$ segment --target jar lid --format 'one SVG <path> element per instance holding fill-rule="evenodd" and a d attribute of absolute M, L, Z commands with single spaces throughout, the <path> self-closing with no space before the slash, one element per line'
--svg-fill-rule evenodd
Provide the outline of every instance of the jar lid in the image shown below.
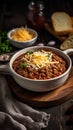
<path fill-rule="evenodd" d="M 35 8 L 35 2 L 33 1 L 31 1 L 28 6 L 29 9 L 32 10 Z"/>
<path fill-rule="evenodd" d="M 36 4 L 39 9 L 42 10 L 44 9 L 44 3 L 41 1 L 37 1 L 37 3 Z"/>
<path fill-rule="evenodd" d="M 41 1 L 36 1 L 38 2 L 31 1 L 28 6 L 29 9 L 32 10 L 36 8 L 42 10 L 44 9 L 44 3 Z"/>

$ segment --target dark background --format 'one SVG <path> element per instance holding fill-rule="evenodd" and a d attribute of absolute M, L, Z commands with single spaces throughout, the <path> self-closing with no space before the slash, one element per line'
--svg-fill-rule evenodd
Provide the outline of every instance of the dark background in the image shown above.
<path fill-rule="evenodd" d="M 25 25 L 25 18 L 27 14 L 28 8 L 28 4 L 29 4 L 31 0 L 2 0 L 2 2 L 0 4 L 0 29 L 9 29 L 15 26 L 20 26 Z M 40 0 L 44 2 L 44 7 L 45 5 L 44 12 L 44 13 L 46 20 L 49 20 L 51 16 L 52 13 L 56 11 L 63 11 L 67 12 L 70 16 L 73 16 L 73 0 Z M 38 0 L 33 0 L 36 1 Z"/>

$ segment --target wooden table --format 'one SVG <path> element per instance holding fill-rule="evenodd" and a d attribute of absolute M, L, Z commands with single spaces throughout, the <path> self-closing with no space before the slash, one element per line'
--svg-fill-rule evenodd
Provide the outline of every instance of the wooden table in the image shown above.
<path fill-rule="evenodd" d="M 73 130 L 73 125 L 71 125 L 71 126 L 66 124 L 67 120 L 68 120 L 69 116 L 66 115 L 66 113 L 67 109 L 71 106 L 69 105 L 72 105 L 73 103 L 71 103 L 71 100 L 68 101 L 58 106 L 53 107 L 44 109 L 40 109 L 45 111 L 46 111 L 46 112 L 51 114 L 51 117 L 47 128 L 43 129 L 46 130 Z"/>
<path fill-rule="evenodd" d="M 41 108 L 35 107 L 37 110 L 44 111 L 51 114 L 51 116 L 50 120 L 48 124 L 48 127 L 42 130 L 73 130 L 73 125 L 67 125 L 66 123 L 69 117 L 66 113 L 67 109 L 73 104 L 73 101 L 72 103 L 70 98 L 69 100 L 65 101 L 58 105 L 53 106 L 44 108 L 43 107 Z M 20 7 L 25 4 L 20 5 L 22 4 L 18 4 L 21 10 L 20 11 L 18 7 L 17 9 L 17 2 L 16 4 L 14 0 L 14 5 L 12 2 L 12 6 L 16 7 L 14 8 L 10 8 L 10 6 L 9 4 L 8 12 L 6 12 L 5 7 L 6 7 L 6 3 L 2 4 L 3 8 L 2 9 L 3 12 L 1 12 L 2 16 L 1 14 L 2 21 L 1 19 L 1 24 L 0 28 L 4 30 L 6 30 L 4 29 L 8 30 L 14 26 L 18 26 L 19 24 L 19 26 L 23 24 L 25 24 L 24 19 L 24 12 L 22 12 L 26 10 L 23 10 L 26 8 L 24 7 Z M 40 33 L 39 31 L 39 36 L 38 40 L 36 44 L 39 42 L 43 42 L 46 46 L 48 42 L 52 40 L 53 40 L 57 43 L 53 46 L 59 48 L 61 43 L 62 42 L 58 40 L 60 39 L 55 38 L 55 36 L 51 35 L 49 32 L 44 29 L 43 30 L 42 29 Z M 44 4 L 48 7 L 47 3 L 48 3 L 48 1 Z M 73 56 L 71 56 L 71 57 L 73 61 Z M 27 0 L 24 2 L 27 3 Z M 12 11 L 11 9 L 13 9 L 13 13 Z M 3 20 L 3 16 L 4 14 L 4 18 Z M 47 9 L 48 10 L 50 8 L 47 8 Z M 49 15 L 51 13 L 50 11 Z M 16 10 L 18 9 L 19 11 Z M 62 2 L 61 0 L 60 2 Z M 15 8 L 15 12 L 14 10 Z M 15 14 L 16 12 L 16 16 Z M 51 1 L 50 2 L 51 4 Z M 50 4 L 49 5 L 50 7 Z M 8 5 L 7 6 L 8 8 Z M 10 11 L 12 12 L 9 12 Z M 46 15 L 47 17 L 47 14 Z"/>

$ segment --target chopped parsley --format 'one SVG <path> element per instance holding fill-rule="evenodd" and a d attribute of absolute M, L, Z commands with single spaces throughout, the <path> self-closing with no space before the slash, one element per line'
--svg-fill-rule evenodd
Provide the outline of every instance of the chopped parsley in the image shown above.
<path fill-rule="evenodd" d="M 20 67 L 23 68 L 24 68 L 28 65 L 27 64 L 26 62 L 22 62 L 21 64 L 20 62 Z"/>
<path fill-rule="evenodd" d="M 7 38 L 7 32 L 3 31 L 5 32 L 1 31 L 0 32 L 0 54 L 9 53 L 13 52 L 15 49 L 10 43 L 10 42 Z"/>
<path fill-rule="evenodd" d="M 27 51 L 26 55 L 27 54 L 32 54 L 34 52 L 30 51 Z"/>

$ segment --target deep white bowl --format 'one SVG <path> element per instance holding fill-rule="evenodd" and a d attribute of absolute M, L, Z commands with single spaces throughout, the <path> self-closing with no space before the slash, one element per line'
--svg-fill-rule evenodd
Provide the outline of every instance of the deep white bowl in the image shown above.
<path fill-rule="evenodd" d="M 16 47 L 19 48 L 23 48 L 33 45 L 36 41 L 38 37 L 38 34 L 35 30 L 28 28 L 28 31 L 34 34 L 34 36 L 31 40 L 23 41 L 17 41 L 13 39 L 12 40 L 11 34 L 17 30 L 18 29 L 20 28 L 16 28 L 11 30 L 7 33 L 7 38 L 9 39 L 11 44 Z"/>
<path fill-rule="evenodd" d="M 66 50 L 63 52 L 60 50 L 52 47 L 42 46 L 44 47 L 39 46 L 35 46 L 33 47 L 28 47 L 24 49 L 22 49 L 13 55 L 9 63 L 9 66 L 8 64 L 6 65 L 2 65 L 1 71 L 8 72 L 12 75 L 16 82 L 22 87 L 28 90 L 30 90 L 36 92 L 45 92 L 53 90 L 57 88 L 58 88 L 65 83 L 68 78 L 69 75 L 71 70 L 72 64 L 72 62 L 70 58 L 67 54 L 70 52 L 73 52 L 73 49 L 70 49 Z M 66 71 L 61 75 L 54 78 L 43 80 L 36 80 L 27 78 L 20 75 L 15 72 L 12 66 L 13 63 L 16 58 L 22 54 L 28 52 L 26 51 L 30 51 L 36 49 L 40 49 L 40 48 L 44 49 L 48 49 L 49 51 L 49 49 L 57 54 L 61 56 L 66 60 L 68 67 Z"/>

